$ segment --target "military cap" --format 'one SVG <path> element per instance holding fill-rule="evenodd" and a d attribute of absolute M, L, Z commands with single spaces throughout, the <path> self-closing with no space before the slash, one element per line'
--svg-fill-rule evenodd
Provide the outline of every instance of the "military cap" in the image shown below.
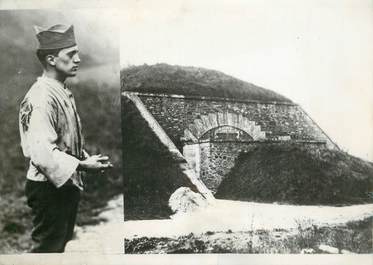
<path fill-rule="evenodd" d="M 68 26 L 60 24 L 58 24 L 46 29 L 38 26 L 34 26 L 35 32 L 36 32 L 36 36 L 39 42 L 39 46 L 38 49 L 60 49 L 74 46 L 76 44 L 73 25 Z"/>

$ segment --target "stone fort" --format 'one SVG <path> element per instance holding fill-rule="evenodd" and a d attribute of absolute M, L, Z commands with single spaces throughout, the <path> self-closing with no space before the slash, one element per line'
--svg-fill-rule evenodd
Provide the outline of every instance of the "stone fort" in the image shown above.
<path fill-rule="evenodd" d="M 325 145 L 330 148 L 335 148 L 334 144 L 309 116 L 297 104 L 284 102 L 263 102 L 248 100 L 241 100 L 226 98 L 203 97 L 144 93 L 137 93 L 140 99 L 183 154 L 186 159 L 209 189 L 215 191 L 223 178 L 234 165 L 235 160 L 240 152 L 244 152 L 256 145 L 271 142 L 292 141 L 309 145 Z"/>
<path fill-rule="evenodd" d="M 196 68 L 174 67 L 167 65 L 162 65 L 135 67 L 122 74 L 122 87 L 126 93 L 130 93 L 136 95 L 152 117 L 153 117 L 182 154 L 196 174 L 210 190 L 214 193 L 225 176 L 234 165 L 236 159 L 241 152 L 246 152 L 258 145 L 271 143 L 294 142 L 312 147 L 338 148 L 322 130 L 299 105 L 276 93 L 230 77 L 218 72 Z"/>

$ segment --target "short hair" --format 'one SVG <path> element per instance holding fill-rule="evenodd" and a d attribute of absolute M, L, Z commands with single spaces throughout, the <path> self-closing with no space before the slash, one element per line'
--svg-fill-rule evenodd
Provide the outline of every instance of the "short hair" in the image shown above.
<path fill-rule="evenodd" d="M 45 59 L 48 55 L 58 56 L 59 52 L 63 49 L 61 48 L 57 49 L 37 49 L 36 54 L 39 60 L 45 69 L 46 65 L 47 67 L 47 63 Z"/>

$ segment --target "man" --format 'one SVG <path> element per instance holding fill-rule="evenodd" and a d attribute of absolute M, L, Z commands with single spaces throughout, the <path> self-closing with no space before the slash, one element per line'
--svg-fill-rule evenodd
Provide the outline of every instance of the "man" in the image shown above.
<path fill-rule="evenodd" d="M 33 222 L 32 238 L 36 244 L 30 252 L 63 252 L 68 241 L 72 238 L 80 195 L 83 185 L 80 172 L 90 170 L 103 170 L 112 166 L 107 156 L 97 155 L 89 156 L 83 149 L 83 138 L 81 132 L 81 125 L 72 93 L 66 86 L 64 82 L 69 77 L 74 77 L 77 73 L 80 62 L 78 47 L 75 40 L 73 26 L 55 25 L 47 29 L 35 27 L 37 38 L 39 42 L 39 47 L 37 51 L 37 56 L 43 66 L 43 73 L 32 86 L 26 95 L 20 106 L 20 128 L 21 144 L 24 155 L 30 160 L 26 183 L 26 191 L 27 203 L 32 208 Z"/>

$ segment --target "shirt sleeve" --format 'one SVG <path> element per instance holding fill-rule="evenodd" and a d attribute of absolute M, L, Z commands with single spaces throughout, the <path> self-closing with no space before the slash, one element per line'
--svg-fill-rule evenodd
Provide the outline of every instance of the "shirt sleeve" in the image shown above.
<path fill-rule="evenodd" d="M 45 107 L 37 107 L 33 109 L 30 119 L 28 134 L 30 157 L 31 161 L 57 188 L 63 185 L 72 175 L 76 170 L 80 161 L 76 158 L 60 150 L 56 143 L 58 136 L 54 126 L 53 111 Z"/>

